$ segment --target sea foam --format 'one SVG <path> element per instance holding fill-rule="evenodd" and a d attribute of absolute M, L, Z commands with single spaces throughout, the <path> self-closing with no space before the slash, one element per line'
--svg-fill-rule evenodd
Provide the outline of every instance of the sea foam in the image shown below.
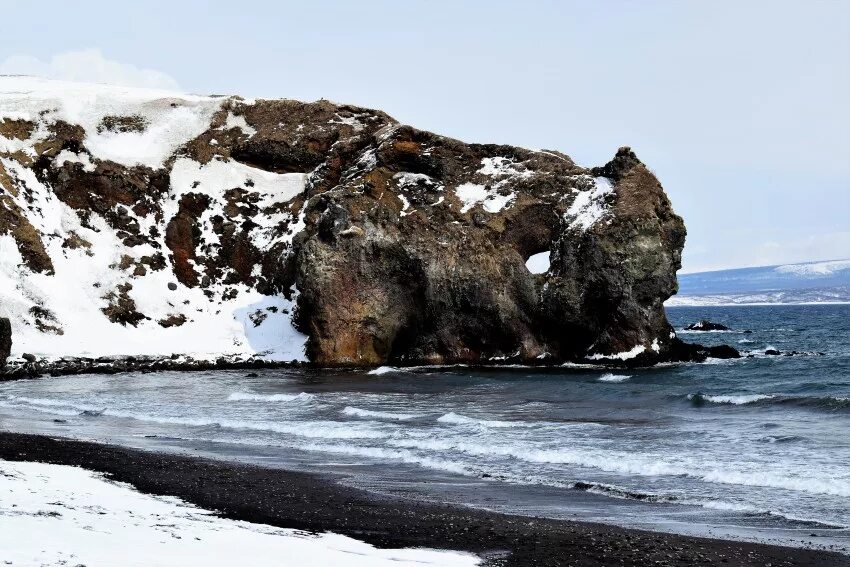
<path fill-rule="evenodd" d="M 452 412 L 440 416 L 437 420 L 440 423 L 456 425 L 470 425 L 493 428 L 509 428 L 527 426 L 528 423 L 517 421 L 510 421 L 490 420 L 473 418 Z"/>
<path fill-rule="evenodd" d="M 251 401 L 274 402 L 287 402 L 292 401 L 307 402 L 312 400 L 316 397 L 312 394 L 303 392 L 296 394 L 261 394 L 246 392 L 236 392 L 229 395 L 228 401 Z"/>
<path fill-rule="evenodd" d="M 401 371 L 399 369 L 391 366 L 381 366 L 371 370 L 366 373 L 372 375 L 382 375 Z"/>
<path fill-rule="evenodd" d="M 356 417 L 379 419 L 405 421 L 418 417 L 416 414 L 409 414 L 378 411 L 368 410 L 350 406 L 346 406 L 341 412 L 345 415 Z"/>
<path fill-rule="evenodd" d="M 607 373 L 598 378 L 598 381 L 603 382 L 614 383 L 618 383 L 623 382 L 628 380 L 633 376 L 627 375 L 620 375 L 609 373 Z"/>
<path fill-rule="evenodd" d="M 687 395 L 688 400 L 698 403 L 703 402 L 718 404 L 745 405 L 763 400 L 775 398 L 775 395 L 759 394 L 744 394 L 722 395 L 708 395 L 698 393 Z"/>

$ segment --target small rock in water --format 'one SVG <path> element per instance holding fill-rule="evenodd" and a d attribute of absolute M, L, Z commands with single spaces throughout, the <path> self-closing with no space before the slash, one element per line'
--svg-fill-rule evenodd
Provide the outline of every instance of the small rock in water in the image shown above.
<path fill-rule="evenodd" d="M 83 410 L 80 414 L 81 416 L 92 417 L 98 417 L 102 416 L 105 411 L 105 409 L 103 410 Z"/>
<path fill-rule="evenodd" d="M 22 358 L 28 362 L 34 362 L 38 359 L 37 358 L 36 356 L 29 353 L 24 353 L 23 355 L 22 353 Z"/>
<path fill-rule="evenodd" d="M 696 323 L 688 325 L 685 329 L 693 331 L 722 331 L 731 330 L 727 326 L 706 320 L 702 320 Z"/>
<path fill-rule="evenodd" d="M 782 354 L 782 352 L 778 350 L 774 349 L 767 349 L 764 354 L 770 356 L 778 356 Z"/>

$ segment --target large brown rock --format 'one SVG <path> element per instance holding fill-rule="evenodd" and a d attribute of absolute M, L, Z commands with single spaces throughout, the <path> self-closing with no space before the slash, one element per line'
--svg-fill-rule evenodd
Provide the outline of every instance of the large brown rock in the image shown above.
<path fill-rule="evenodd" d="M 434 363 L 473 363 L 509 360 L 528 362 L 572 360 L 639 351 L 645 363 L 666 355 L 672 338 L 662 302 L 675 292 L 686 230 L 656 179 L 628 148 L 621 149 L 611 164 L 593 171 L 577 167 L 565 156 L 510 147 L 470 145 L 403 127 L 376 138 L 375 167 L 308 201 L 308 223 L 294 250 L 301 326 L 310 335 L 308 350 L 312 360 L 325 364 Z M 598 220 L 585 227 L 570 213 L 577 198 L 600 189 L 592 178 L 608 173 L 612 191 L 598 194 Z M 488 186 L 494 195 L 510 196 L 509 204 L 498 211 L 486 201 L 465 207 L 453 189 L 466 183 Z M 524 266 L 529 255 L 551 249 L 551 268 L 543 275 L 534 275 Z M 505 172 L 492 176 L 480 172 L 495 161 Z M 399 176 L 419 175 L 417 185 L 398 183 Z"/>

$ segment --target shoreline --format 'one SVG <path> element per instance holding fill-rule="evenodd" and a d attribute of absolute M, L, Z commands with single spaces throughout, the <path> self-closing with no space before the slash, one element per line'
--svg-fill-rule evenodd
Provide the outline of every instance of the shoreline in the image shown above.
<path fill-rule="evenodd" d="M 649 368 L 670 364 L 703 363 L 710 359 L 738 359 L 742 357 L 738 350 L 728 345 L 706 346 L 695 343 L 687 343 L 676 338 L 670 352 L 660 356 L 648 353 L 645 348 L 633 356 L 623 356 L 624 353 L 567 360 L 550 361 L 546 359 L 538 361 L 508 358 L 496 360 L 468 362 L 450 362 L 439 364 L 427 364 L 422 361 L 398 362 L 389 361 L 382 365 L 321 365 L 307 361 L 294 360 L 288 361 L 268 360 L 261 358 L 241 358 L 230 355 L 221 355 L 214 359 L 198 359 L 185 355 L 158 356 L 152 355 L 140 355 L 92 357 L 68 356 L 53 358 L 25 354 L 19 359 L 11 360 L 0 366 L 0 381 L 42 377 L 48 375 L 52 377 L 85 374 L 113 374 L 135 372 L 232 370 L 247 370 L 285 368 L 308 368 L 316 370 L 360 370 L 372 372 L 384 368 L 414 369 L 460 367 L 473 370 L 483 370 L 515 367 L 554 370 L 575 367 L 606 369 L 626 369 Z"/>
<path fill-rule="evenodd" d="M 341 485 L 317 475 L 186 456 L 172 455 L 75 440 L 35 435 L 0 432 L 0 460 L 29 461 L 76 466 L 108 475 L 112 479 L 132 485 L 143 493 L 175 496 L 200 507 L 216 511 L 225 518 L 313 532 L 330 532 L 349 536 L 381 548 L 422 547 L 477 553 L 485 560 L 483 564 L 495 566 L 626 565 L 649 565 L 679 566 L 690 565 L 800 565 L 850 567 L 850 556 L 824 551 L 642 531 L 606 525 L 507 515 L 451 505 L 442 505 L 382 496 Z"/>

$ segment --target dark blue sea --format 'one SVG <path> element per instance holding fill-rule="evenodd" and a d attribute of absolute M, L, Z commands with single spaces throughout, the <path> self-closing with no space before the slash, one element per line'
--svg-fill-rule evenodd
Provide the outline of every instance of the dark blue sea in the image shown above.
<path fill-rule="evenodd" d="M 513 367 L 479 371 L 462 367 L 401 369 L 383 368 L 370 374 L 360 371 L 268 370 L 249 377 L 245 371 L 70 376 L 0 383 L 0 428 L 77 437 L 158 450 L 177 451 L 322 473 L 342 483 L 406 497 L 450 502 L 516 513 L 596 521 L 650 529 L 849 550 L 850 537 L 850 305 L 813 305 L 809 306 L 677 307 L 667 311 L 681 339 L 708 344 L 732 344 L 750 358 L 635 370 L 568 367 L 546 370 Z M 687 333 L 683 327 L 702 318 L 730 326 L 730 332 Z M 802 354 L 767 356 L 768 349 Z"/>

